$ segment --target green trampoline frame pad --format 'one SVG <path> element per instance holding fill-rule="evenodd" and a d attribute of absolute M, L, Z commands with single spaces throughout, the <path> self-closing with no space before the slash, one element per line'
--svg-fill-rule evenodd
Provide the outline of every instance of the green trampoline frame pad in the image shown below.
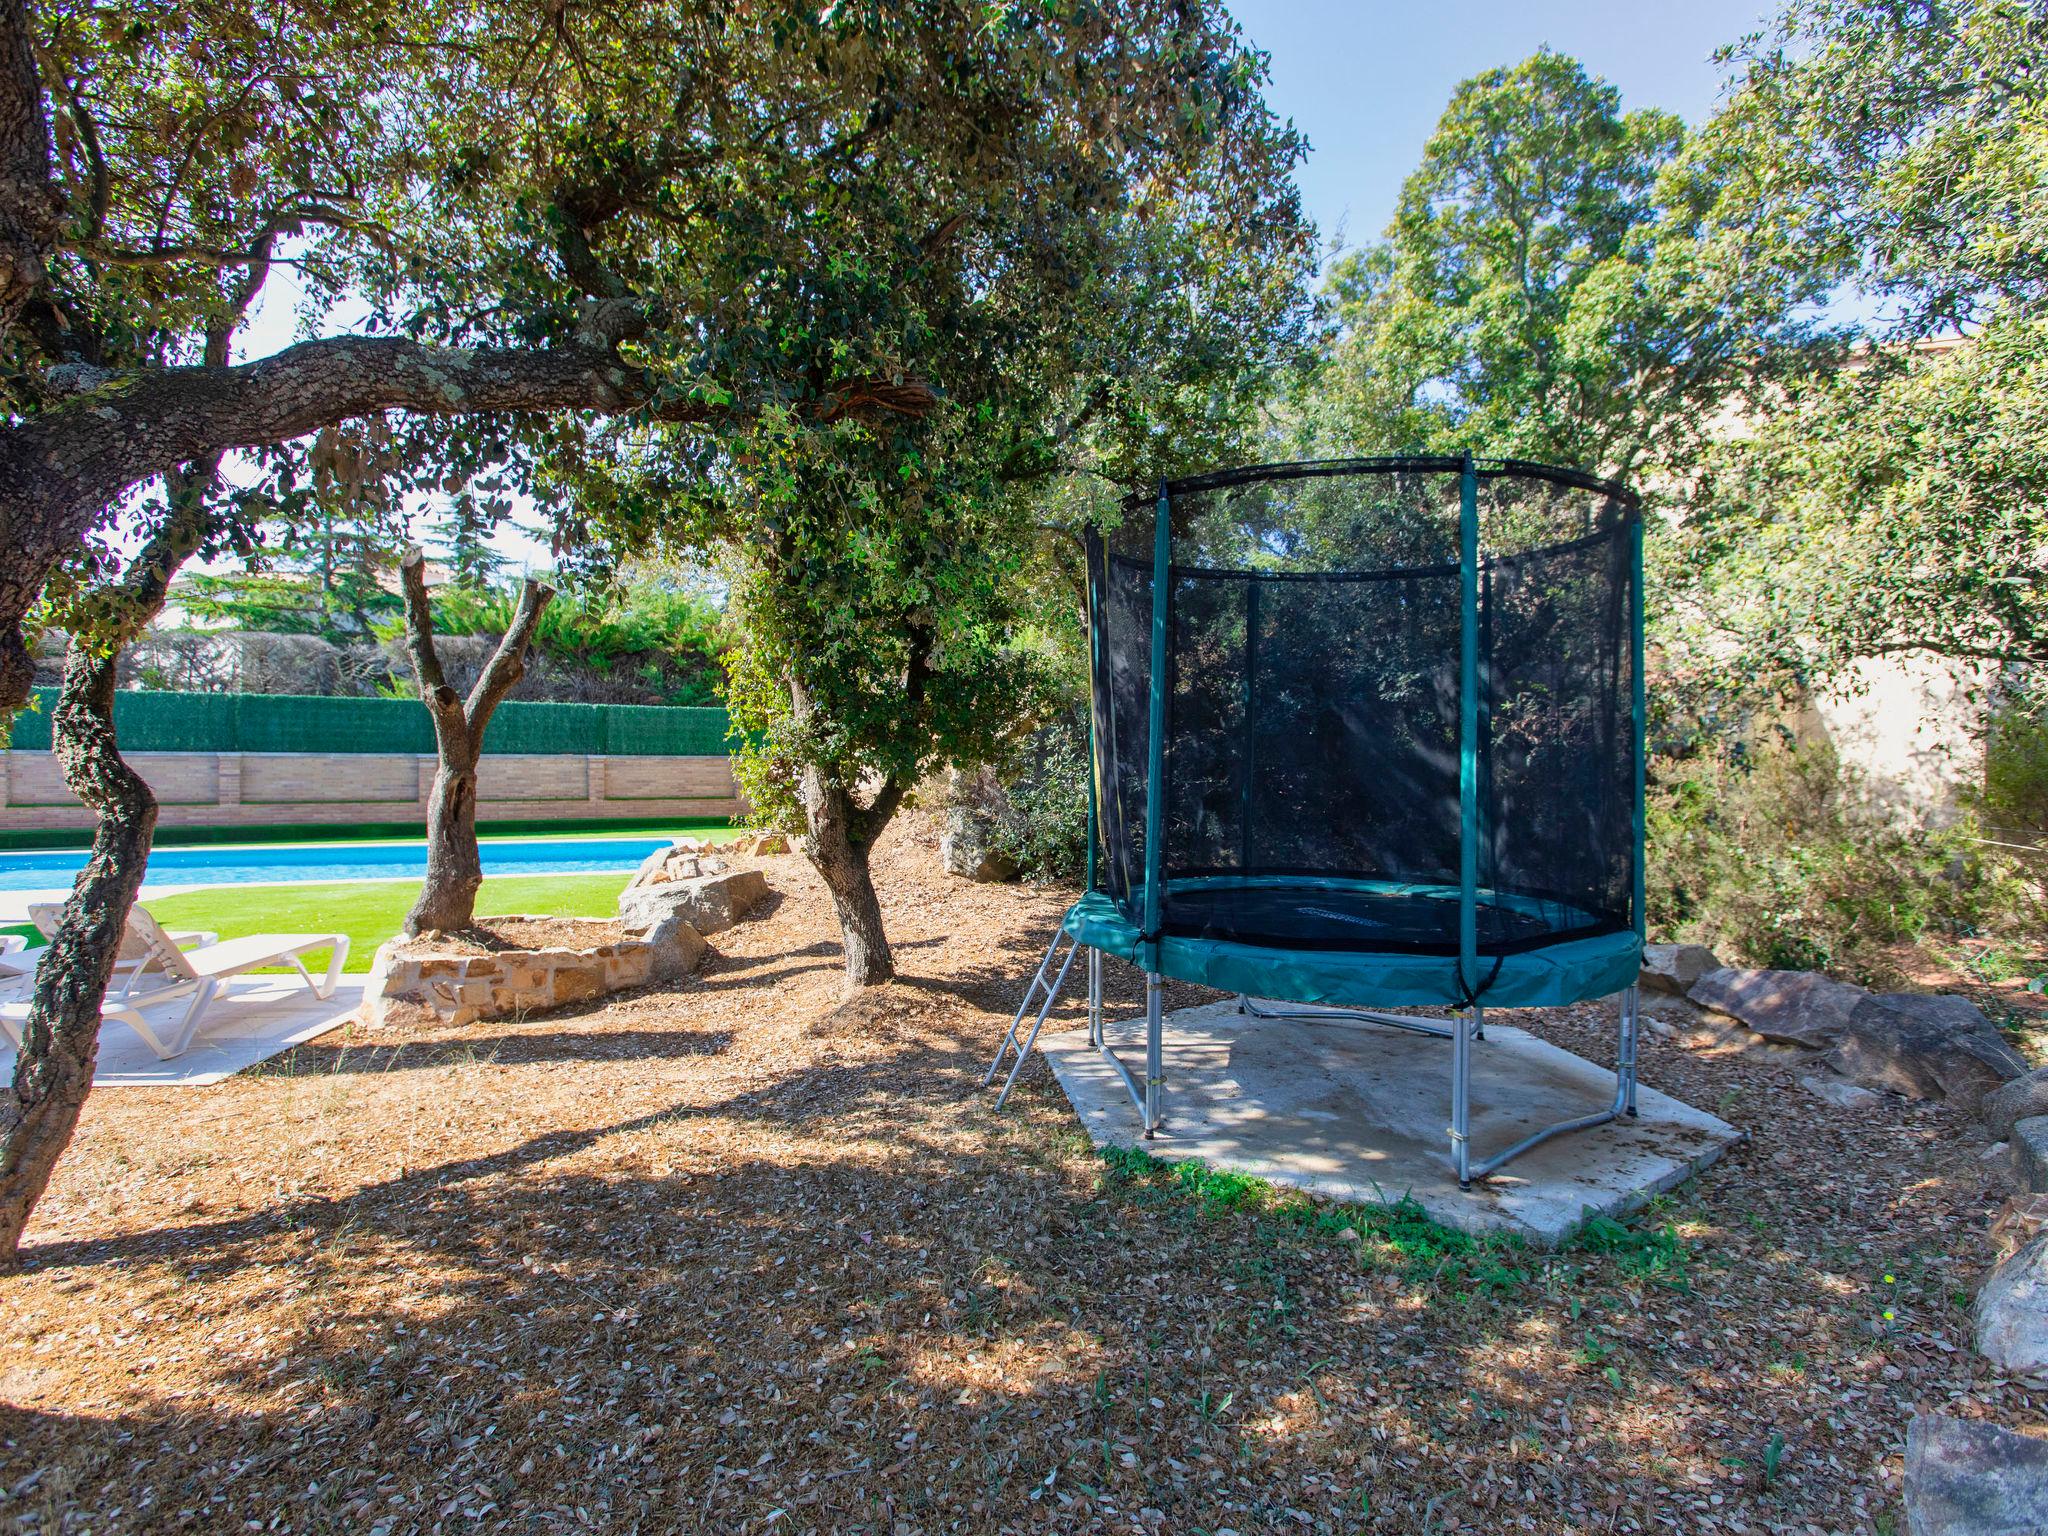
<path fill-rule="evenodd" d="M 1157 941 L 1156 971 L 1161 975 L 1234 993 L 1310 1005 L 1369 1007 L 1457 1007 L 1462 999 L 1455 955 L 1284 949 L 1167 934 Z M 1624 931 L 1580 938 L 1497 957 L 1480 956 L 1475 982 L 1485 1007 L 1561 1007 L 1617 993 L 1637 983 L 1643 942 L 1635 932 Z M 1107 893 L 1091 890 L 1063 918 L 1063 929 L 1080 943 L 1148 970 L 1150 945 Z"/>

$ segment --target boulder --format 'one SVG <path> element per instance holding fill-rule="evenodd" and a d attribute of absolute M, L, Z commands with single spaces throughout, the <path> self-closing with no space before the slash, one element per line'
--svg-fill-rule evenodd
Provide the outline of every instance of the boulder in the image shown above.
<path fill-rule="evenodd" d="M 1864 1110 L 1874 1107 L 1881 1102 L 1881 1096 L 1872 1090 L 1836 1077 L 1815 1074 L 1800 1077 L 1800 1083 L 1809 1091 L 1826 1102 L 1838 1108 L 1848 1110 Z"/>
<path fill-rule="evenodd" d="M 2048 1193 L 2048 1115 L 2037 1115 L 2015 1122 L 2010 1131 L 2007 1143 L 2009 1161 L 2016 1180 L 2023 1190 L 2031 1194 Z"/>
<path fill-rule="evenodd" d="M 1831 1045 L 1842 1033 L 1854 1008 L 1870 995 L 1865 988 L 1838 982 L 1816 972 L 1720 968 L 1701 976 L 1685 993 L 1693 1003 L 1734 1017 L 1769 1040 L 1820 1049 Z"/>
<path fill-rule="evenodd" d="M 1694 944 L 1645 944 L 1639 982 L 1644 992 L 1682 997 L 1705 975 L 1726 968 L 1710 948 Z"/>
<path fill-rule="evenodd" d="M 677 918 L 693 927 L 700 936 L 723 931 L 750 912 L 769 892 L 762 872 L 742 870 L 659 884 L 628 887 L 618 898 L 619 915 L 633 928 L 652 930 L 669 918 Z"/>
<path fill-rule="evenodd" d="M 1908 1428 L 1904 1475 L 1906 1523 L 1909 1536 L 2036 1536 L 2048 1527 L 2048 1442 L 1995 1425 L 1928 1411 L 1915 1414 Z"/>
<path fill-rule="evenodd" d="M 2048 1228 L 2048 1194 L 2024 1194 L 2008 1199 L 1991 1223 L 1988 1232 L 2001 1262 Z"/>
<path fill-rule="evenodd" d="M 1985 1096 L 1980 1107 L 1980 1113 L 1994 1141 L 2009 1138 L 2016 1122 L 2030 1117 L 2048 1115 L 2048 1066 L 2026 1073 L 2006 1083 Z"/>
<path fill-rule="evenodd" d="M 1015 879 L 1020 871 L 1015 859 L 991 846 L 992 823 L 954 807 L 946 812 L 945 829 L 940 838 L 940 856 L 943 867 L 955 875 L 978 882 L 999 883 Z"/>
<path fill-rule="evenodd" d="M 693 972 L 702 961 L 709 947 L 702 935 L 687 921 L 671 914 L 638 936 L 647 945 L 651 955 L 648 979 L 654 982 L 672 981 Z"/>
<path fill-rule="evenodd" d="M 2025 1376 L 2048 1375 L 2048 1233 L 2037 1232 L 1997 1265 L 1979 1292 L 1975 1308 L 1976 1349 L 1992 1363 L 2010 1374 Z"/>
<path fill-rule="evenodd" d="M 1831 1047 L 1826 1061 L 1840 1074 L 1864 1085 L 1919 1099 L 1944 1099 L 1975 1112 L 1987 1094 L 2028 1071 L 2027 1062 L 1974 1005 L 1964 998 L 1907 994 L 1866 995 L 1851 1011 L 1846 1025 Z"/>

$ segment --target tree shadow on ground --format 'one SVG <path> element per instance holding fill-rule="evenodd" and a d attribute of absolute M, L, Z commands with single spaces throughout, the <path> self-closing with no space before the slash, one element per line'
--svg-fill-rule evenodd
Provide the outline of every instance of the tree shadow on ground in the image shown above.
<path fill-rule="evenodd" d="M 498 1033 L 397 1041 L 308 1042 L 246 1070 L 243 1076 L 299 1078 L 372 1074 L 440 1068 L 453 1064 L 512 1065 L 657 1059 L 683 1060 L 721 1053 L 730 1047 L 734 1035 L 728 1030 L 652 1029 L 609 1029 L 582 1031 L 566 1028 L 574 1017 L 550 1014 Z"/>

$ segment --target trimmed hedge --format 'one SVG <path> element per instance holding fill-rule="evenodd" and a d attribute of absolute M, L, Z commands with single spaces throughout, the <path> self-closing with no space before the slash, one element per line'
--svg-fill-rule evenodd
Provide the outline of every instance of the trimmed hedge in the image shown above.
<path fill-rule="evenodd" d="M 125 690 L 116 695 L 115 724 L 122 748 L 138 752 L 358 753 L 430 754 L 435 750 L 432 729 L 424 707 L 415 700 L 251 694 L 220 694 Z M 486 754 L 726 756 L 730 721 L 723 708 L 506 702 L 494 712 L 486 737 Z M 55 689 L 36 689 L 37 706 L 16 716 L 10 746 L 16 750 L 48 750 Z"/>

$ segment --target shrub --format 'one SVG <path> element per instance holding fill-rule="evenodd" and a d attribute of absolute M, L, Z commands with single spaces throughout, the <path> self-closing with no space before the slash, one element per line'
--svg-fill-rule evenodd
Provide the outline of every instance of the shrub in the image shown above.
<path fill-rule="evenodd" d="M 2048 694 L 2013 698 L 1993 718 L 1985 743 L 1984 785 L 1977 808 L 1986 825 L 2000 835 L 2048 847 Z"/>
<path fill-rule="evenodd" d="M 1088 739 L 1085 709 L 1078 707 L 1054 716 L 1024 741 L 1005 766 L 1001 778 L 1008 811 L 992 820 L 987 840 L 991 849 L 1013 861 L 1023 878 L 1034 880 L 1071 880 L 1080 877 L 1085 869 L 1087 821 Z"/>
<path fill-rule="evenodd" d="M 1655 762 L 1649 808 L 1648 919 L 1652 936 L 1710 943 L 1728 959 L 1759 966 L 1828 970 L 1863 979 L 1888 979 L 1887 947 L 1937 937 L 1969 935 L 2014 924 L 2031 902 L 2024 885 L 1963 828 L 1916 831 L 1899 826 L 1868 802 L 1860 783 L 1826 746 L 1768 742 L 1756 747 L 1718 745 L 1681 760 L 1664 758 Z"/>

